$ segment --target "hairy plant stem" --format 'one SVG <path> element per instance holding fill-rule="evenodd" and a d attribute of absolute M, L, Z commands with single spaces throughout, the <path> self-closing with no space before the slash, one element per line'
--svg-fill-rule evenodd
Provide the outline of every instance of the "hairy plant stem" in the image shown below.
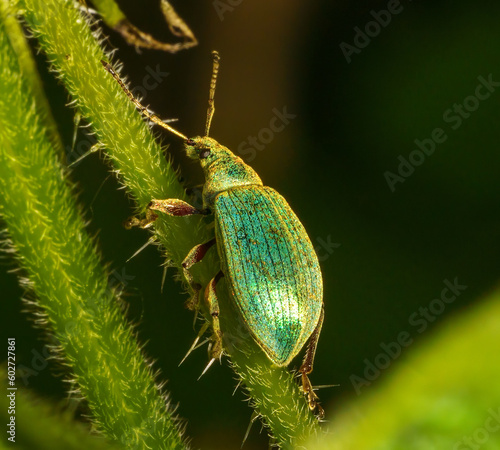
<path fill-rule="evenodd" d="M 118 295 L 108 283 L 108 278 L 94 244 L 87 234 L 81 214 L 76 206 L 66 171 L 61 164 L 60 157 L 49 140 L 46 126 L 39 116 L 40 106 L 36 106 L 37 97 L 33 95 L 30 80 L 21 72 L 17 54 L 12 48 L 3 20 L 0 24 L 0 130 L 0 210 L 21 267 L 26 271 L 29 280 L 28 285 L 37 295 L 38 322 L 53 333 L 59 347 L 59 355 L 70 369 L 79 391 L 87 401 L 96 427 L 112 440 L 123 444 L 128 448 L 159 448 L 180 449 L 185 448 L 178 423 L 154 379 L 150 366 L 142 354 L 131 327 L 125 320 Z"/>

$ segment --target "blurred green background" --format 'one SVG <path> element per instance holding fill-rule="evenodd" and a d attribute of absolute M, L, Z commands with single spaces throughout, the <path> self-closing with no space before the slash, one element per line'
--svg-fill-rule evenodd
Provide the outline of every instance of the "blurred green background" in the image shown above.
<path fill-rule="evenodd" d="M 211 68 L 210 51 L 217 48 L 222 58 L 211 135 L 233 150 L 251 147 L 248 136 L 257 136 L 260 148 L 249 161 L 266 183 L 284 195 L 303 222 L 320 256 L 324 276 L 326 317 L 311 378 L 314 384 L 340 384 L 318 392 L 331 425 L 351 401 L 371 395 L 398 370 L 404 370 L 410 354 L 425 345 L 432 350 L 433 338 L 442 326 L 461 337 L 463 330 L 455 320 L 477 307 L 498 285 L 500 244 L 499 120 L 500 86 L 480 89 L 480 100 L 475 93 L 481 77 L 500 83 L 500 47 L 499 6 L 498 2 L 435 1 L 345 1 L 289 2 L 243 1 L 196 2 L 191 0 L 173 4 L 201 42 L 196 48 L 173 55 L 156 51 L 132 49 L 118 34 L 106 28 L 108 48 L 115 48 L 132 85 L 143 88 L 144 102 L 164 118 L 177 118 L 176 128 L 188 135 L 203 134 Z M 78 183 L 91 234 L 96 234 L 103 256 L 124 284 L 130 319 L 138 323 L 138 334 L 149 357 L 154 358 L 181 416 L 188 419 L 187 431 L 197 449 L 239 448 L 252 413 L 245 403 L 227 363 L 214 366 L 200 381 L 196 381 L 208 360 L 205 350 L 197 350 L 180 368 L 176 367 L 195 338 L 192 313 L 182 307 L 186 297 L 170 271 L 161 295 L 162 260 L 156 248 L 149 247 L 129 262 L 125 261 L 147 240 L 148 234 L 141 230 L 126 231 L 120 223 L 131 214 L 130 204 L 96 153 L 75 166 L 72 177 Z M 12 261 L 3 256 L 0 276 L 4 309 L 1 326 L 8 336 L 17 338 L 19 363 L 33 369 L 27 387 L 57 402 L 66 396 L 60 366 L 38 364 L 32 359 L 45 351 L 42 331 L 33 328 L 33 317 L 25 313 Z M 63 87 L 48 74 L 43 54 L 37 58 L 70 160 L 89 149 L 94 140 L 79 129 L 73 146 L 74 122 L 65 105 L 69 101 Z M 118 2 L 135 25 L 164 41 L 173 40 L 164 23 L 156 1 L 127 1 Z M 415 140 L 429 139 L 437 127 L 448 137 L 408 175 L 389 187 L 386 171 L 398 175 L 399 157 L 417 159 Z M 361 387 L 353 385 L 353 375 L 366 379 L 365 370 L 402 332 L 413 342 Z M 161 134 L 188 187 L 203 183 L 201 171 L 184 156 L 178 139 Z M 347 57 L 340 44 L 355 46 L 356 26 L 363 32 L 376 13 L 391 7 L 398 10 L 385 27 L 372 25 L 362 47 Z M 451 304 L 438 303 L 445 280 L 467 286 Z M 266 132 L 275 113 L 284 109 L 295 116 L 279 133 Z M 254 425 L 244 449 L 267 448 L 265 432 L 259 433 L 260 425 Z M 164 72 L 155 86 L 144 79 L 151 71 Z M 493 358 L 490 366 L 500 374 L 499 362 Z M 490 407 L 500 406 L 498 391 Z M 481 423 L 488 417 L 487 405 Z M 401 396 L 412 395 L 401 388 Z M 428 314 L 420 310 L 432 306 Z"/>

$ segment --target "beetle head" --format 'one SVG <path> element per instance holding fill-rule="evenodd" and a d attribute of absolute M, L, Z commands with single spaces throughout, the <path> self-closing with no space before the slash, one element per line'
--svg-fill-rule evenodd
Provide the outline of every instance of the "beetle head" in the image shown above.
<path fill-rule="evenodd" d="M 226 190 L 240 186 L 251 185 L 262 185 L 262 181 L 255 171 L 249 166 L 244 163 L 242 159 L 235 155 L 226 147 L 217 142 L 215 139 L 206 136 L 193 138 L 185 140 L 185 147 L 188 157 L 199 160 L 205 176 L 204 197 L 204 202 L 206 207 L 210 206 L 217 194 Z"/>
<path fill-rule="evenodd" d="M 186 152 L 189 158 L 199 160 L 202 167 L 203 168 L 210 165 L 216 160 L 224 156 L 224 151 L 225 147 L 221 146 L 215 139 L 206 136 L 204 137 L 196 137 L 188 139 L 184 143 Z"/>

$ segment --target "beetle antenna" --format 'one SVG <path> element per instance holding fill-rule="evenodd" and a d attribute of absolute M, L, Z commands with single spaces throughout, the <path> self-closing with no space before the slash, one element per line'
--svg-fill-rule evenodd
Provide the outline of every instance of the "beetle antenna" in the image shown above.
<path fill-rule="evenodd" d="M 213 65 L 210 87 L 209 96 L 208 107 L 206 123 L 205 132 L 205 136 L 209 137 L 209 133 L 211 124 L 215 109 L 214 104 L 214 98 L 217 79 L 219 68 L 220 57 L 218 51 L 212 51 Z"/>
<path fill-rule="evenodd" d="M 138 108 L 140 112 L 150 120 L 156 124 L 181 138 L 185 141 L 189 139 L 184 135 L 170 126 L 160 119 L 160 117 L 152 113 L 136 99 L 130 90 L 126 86 L 117 73 L 116 73 L 108 62 L 101 60 L 102 64 L 105 68 L 113 77 L 118 83 L 122 89 L 132 102 Z"/>

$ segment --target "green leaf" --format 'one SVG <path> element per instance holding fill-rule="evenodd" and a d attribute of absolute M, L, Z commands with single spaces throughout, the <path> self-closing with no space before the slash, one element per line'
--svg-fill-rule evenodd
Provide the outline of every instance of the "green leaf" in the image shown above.
<path fill-rule="evenodd" d="M 447 449 L 464 450 L 473 448 L 491 450 L 500 448 L 500 360 L 498 356 L 500 329 L 498 322 L 500 315 L 500 291 L 499 289 L 472 310 L 467 310 L 450 319 L 430 336 L 425 342 L 399 361 L 396 371 L 372 394 L 363 394 L 331 419 L 332 425 L 329 438 L 311 448 L 323 449 L 390 450 L 404 449 L 409 450 Z"/>

